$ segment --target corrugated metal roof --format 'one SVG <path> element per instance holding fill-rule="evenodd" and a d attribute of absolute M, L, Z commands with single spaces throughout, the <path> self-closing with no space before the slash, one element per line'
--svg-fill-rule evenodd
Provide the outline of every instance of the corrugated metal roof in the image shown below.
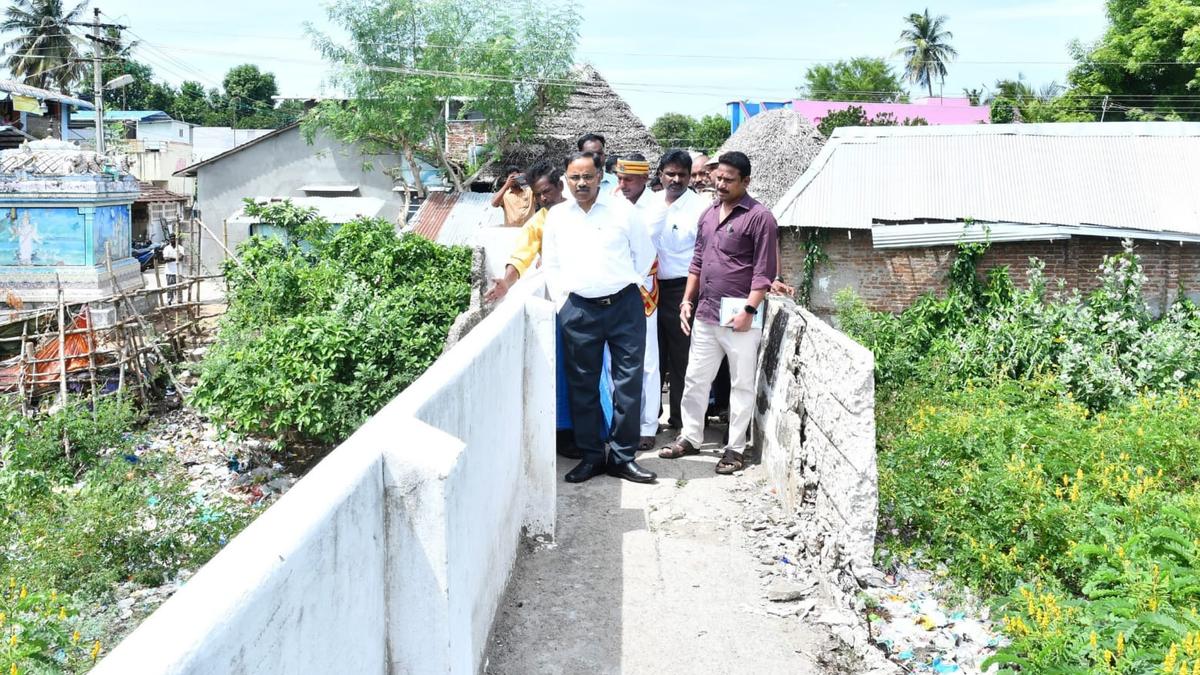
<path fill-rule="evenodd" d="M 79 108 L 90 109 L 94 108 L 92 103 L 67 95 L 31 86 L 10 80 L 0 80 L 0 91 L 31 97 L 40 100 L 46 100 L 69 104 Z"/>
<path fill-rule="evenodd" d="M 960 221 L 967 218 L 985 222 L 1084 226 L 1200 235 L 1200 123 L 1155 122 L 847 128 L 837 129 L 816 159 L 773 209 L 781 226 L 869 230 L 876 222 Z"/>
<path fill-rule="evenodd" d="M 492 195 L 485 193 L 451 193 L 431 192 L 414 217 L 410 230 L 433 241 L 446 245 L 475 245 L 479 243 L 479 233 L 481 229 L 503 225 L 502 210 L 491 206 Z"/>
<path fill-rule="evenodd" d="M 118 110 L 105 110 L 103 119 L 114 121 L 142 121 L 146 122 L 159 121 L 171 121 L 173 118 L 163 111 L 135 110 L 128 111 Z M 77 112 L 72 118 L 82 121 L 95 121 L 95 110 Z"/>

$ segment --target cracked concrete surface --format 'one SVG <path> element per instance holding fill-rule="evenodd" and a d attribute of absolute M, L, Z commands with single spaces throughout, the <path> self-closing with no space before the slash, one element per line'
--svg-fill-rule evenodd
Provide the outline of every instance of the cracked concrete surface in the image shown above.
<path fill-rule="evenodd" d="M 757 466 L 734 478 L 714 474 L 719 444 L 707 443 L 702 454 L 677 460 L 660 460 L 654 452 L 644 453 L 639 462 L 660 475 L 657 485 L 638 485 L 604 476 L 576 486 L 560 481 L 575 461 L 559 458 L 558 539 L 550 546 L 531 546 L 521 552 L 494 624 L 484 668 L 488 675 L 704 673 L 772 675 L 847 672 L 820 665 L 817 659 L 836 645 L 826 628 L 793 615 L 779 616 L 796 608 L 765 600 L 761 572 L 772 561 L 760 559 L 746 540 L 754 534 L 741 524 L 752 517 L 735 495 L 757 488 Z M 660 434 L 660 446 L 671 438 Z"/>

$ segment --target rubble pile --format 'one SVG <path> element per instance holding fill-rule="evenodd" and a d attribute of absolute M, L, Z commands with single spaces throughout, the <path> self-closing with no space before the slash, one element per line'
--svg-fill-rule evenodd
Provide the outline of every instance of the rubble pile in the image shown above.
<path fill-rule="evenodd" d="M 297 478 L 272 459 L 269 443 L 258 439 L 224 438 L 218 428 L 192 410 L 184 407 L 159 416 L 144 433 L 145 442 L 138 445 L 128 462 L 147 455 L 167 453 L 176 457 L 188 474 L 188 490 L 194 501 L 215 504 L 228 498 L 239 500 L 256 510 L 265 510 L 293 486 Z M 113 602 L 96 608 L 88 618 L 90 622 L 107 626 L 111 634 L 122 637 L 134 629 L 193 576 L 195 570 L 183 569 L 173 578 L 156 587 L 146 587 L 132 581 L 123 582 L 114 589 Z M 148 521 L 142 525 L 148 536 L 152 536 L 156 524 Z"/>
<path fill-rule="evenodd" d="M 824 145 L 825 139 L 805 117 L 789 109 L 776 109 L 752 116 L 725 142 L 714 156 L 731 151 L 741 151 L 747 155 L 752 164 L 752 177 L 749 193 L 770 209 L 779 201 L 808 167 Z"/>
<path fill-rule="evenodd" d="M 957 673 L 965 675 L 997 671 L 998 665 L 984 672 L 979 665 L 1003 644 L 987 610 L 947 579 L 944 570 L 933 572 L 900 566 L 892 573 L 856 569 L 824 542 L 807 512 L 816 508 L 807 502 L 798 514 L 789 514 L 761 476 L 761 467 L 752 467 L 742 475 L 733 499 L 742 507 L 741 518 L 749 546 L 759 558 L 764 601 L 768 612 L 780 616 L 793 616 L 826 625 L 849 653 L 825 655 L 832 665 L 844 667 L 852 656 L 857 662 L 853 672 L 875 675 L 904 672 Z M 948 597 L 966 598 L 951 610 L 942 599 Z"/>

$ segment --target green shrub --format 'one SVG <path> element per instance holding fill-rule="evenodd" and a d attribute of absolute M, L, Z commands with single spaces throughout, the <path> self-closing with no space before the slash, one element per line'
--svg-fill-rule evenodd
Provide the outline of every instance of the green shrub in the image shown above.
<path fill-rule="evenodd" d="M 1056 378 L 1062 390 L 1095 412 L 1128 400 L 1142 392 L 1165 392 L 1200 383 L 1200 342 L 1193 338 L 1200 329 L 1200 313 L 1190 301 L 1179 301 L 1157 320 L 1149 315 L 1142 293 L 1145 280 L 1139 258 L 1128 241 L 1125 252 L 1105 257 L 1098 274 L 1101 287 L 1086 297 L 1060 289 L 1049 294 L 1040 261 L 1031 260 L 1025 288 L 1017 289 L 1005 268 L 994 269 L 981 281 L 974 269 L 986 245 L 962 245 L 949 273 L 949 287 L 945 296 L 924 295 L 900 315 L 871 312 L 847 289 L 836 296 L 839 322 L 843 330 L 875 352 L 878 383 L 884 387 L 917 381 L 927 386 L 956 386 L 964 382 L 1002 378 L 1029 379 Z"/>
<path fill-rule="evenodd" d="M 238 432 L 270 434 L 288 441 L 314 441 L 330 444 L 343 439 L 415 379 L 440 355 L 450 324 L 468 305 L 471 252 L 466 248 L 445 248 L 416 235 L 395 236 L 393 224 L 377 219 L 359 219 L 336 228 L 287 202 L 259 208 L 259 216 L 296 234 L 289 241 L 255 236 L 238 248 L 242 265 L 228 264 L 228 310 L 217 342 L 209 351 L 191 401 Z"/>
<path fill-rule="evenodd" d="M 1014 642 L 1003 654 L 1025 662 L 1026 672 L 1047 672 L 1081 663 L 1102 667 L 1107 649 L 1116 672 L 1139 672 L 1164 660 L 1170 647 L 1200 626 L 1193 609 L 1200 605 L 1200 477 L 1200 416 L 1195 389 L 1144 397 L 1096 415 L 1059 395 L 1053 386 L 1008 381 L 956 391 L 911 389 L 890 398 L 880 412 L 879 465 L 882 527 L 900 531 L 899 549 L 919 548 L 932 559 L 945 561 L 955 575 L 986 593 L 1004 597 L 1005 629 Z"/>

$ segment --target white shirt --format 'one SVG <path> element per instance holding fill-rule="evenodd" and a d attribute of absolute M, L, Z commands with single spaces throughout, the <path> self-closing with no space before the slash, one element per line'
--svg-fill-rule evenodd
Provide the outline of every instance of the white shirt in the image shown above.
<path fill-rule="evenodd" d="M 589 299 L 611 295 L 631 284 L 640 284 L 655 259 L 655 249 L 642 217 L 626 199 L 597 200 L 587 212 L 583 211 L 575 200 L 570 199 L 549 209 L 543 233 L 542 254 L 550 291 L 560 306 L 571 292 Z"/>
<path fill-rule="evenodd" d="M 174 275 L 178 275 L 178 259 L 179 255 L 176 247 L 168 243 L 162 248 L 162 255 L 165 262 L 166 274 Z"/>
<path fill-rule="evenodd" d="M 712 205 L 711 200 L 688 189 L 670 205 L 665 202 L 665 191 L 656 194 L 658 201 L 648 218 L 659 261 L 658 278 L 663 279 L 686 278 L 693 259 L 699 219 L 706 209 Z"/>

